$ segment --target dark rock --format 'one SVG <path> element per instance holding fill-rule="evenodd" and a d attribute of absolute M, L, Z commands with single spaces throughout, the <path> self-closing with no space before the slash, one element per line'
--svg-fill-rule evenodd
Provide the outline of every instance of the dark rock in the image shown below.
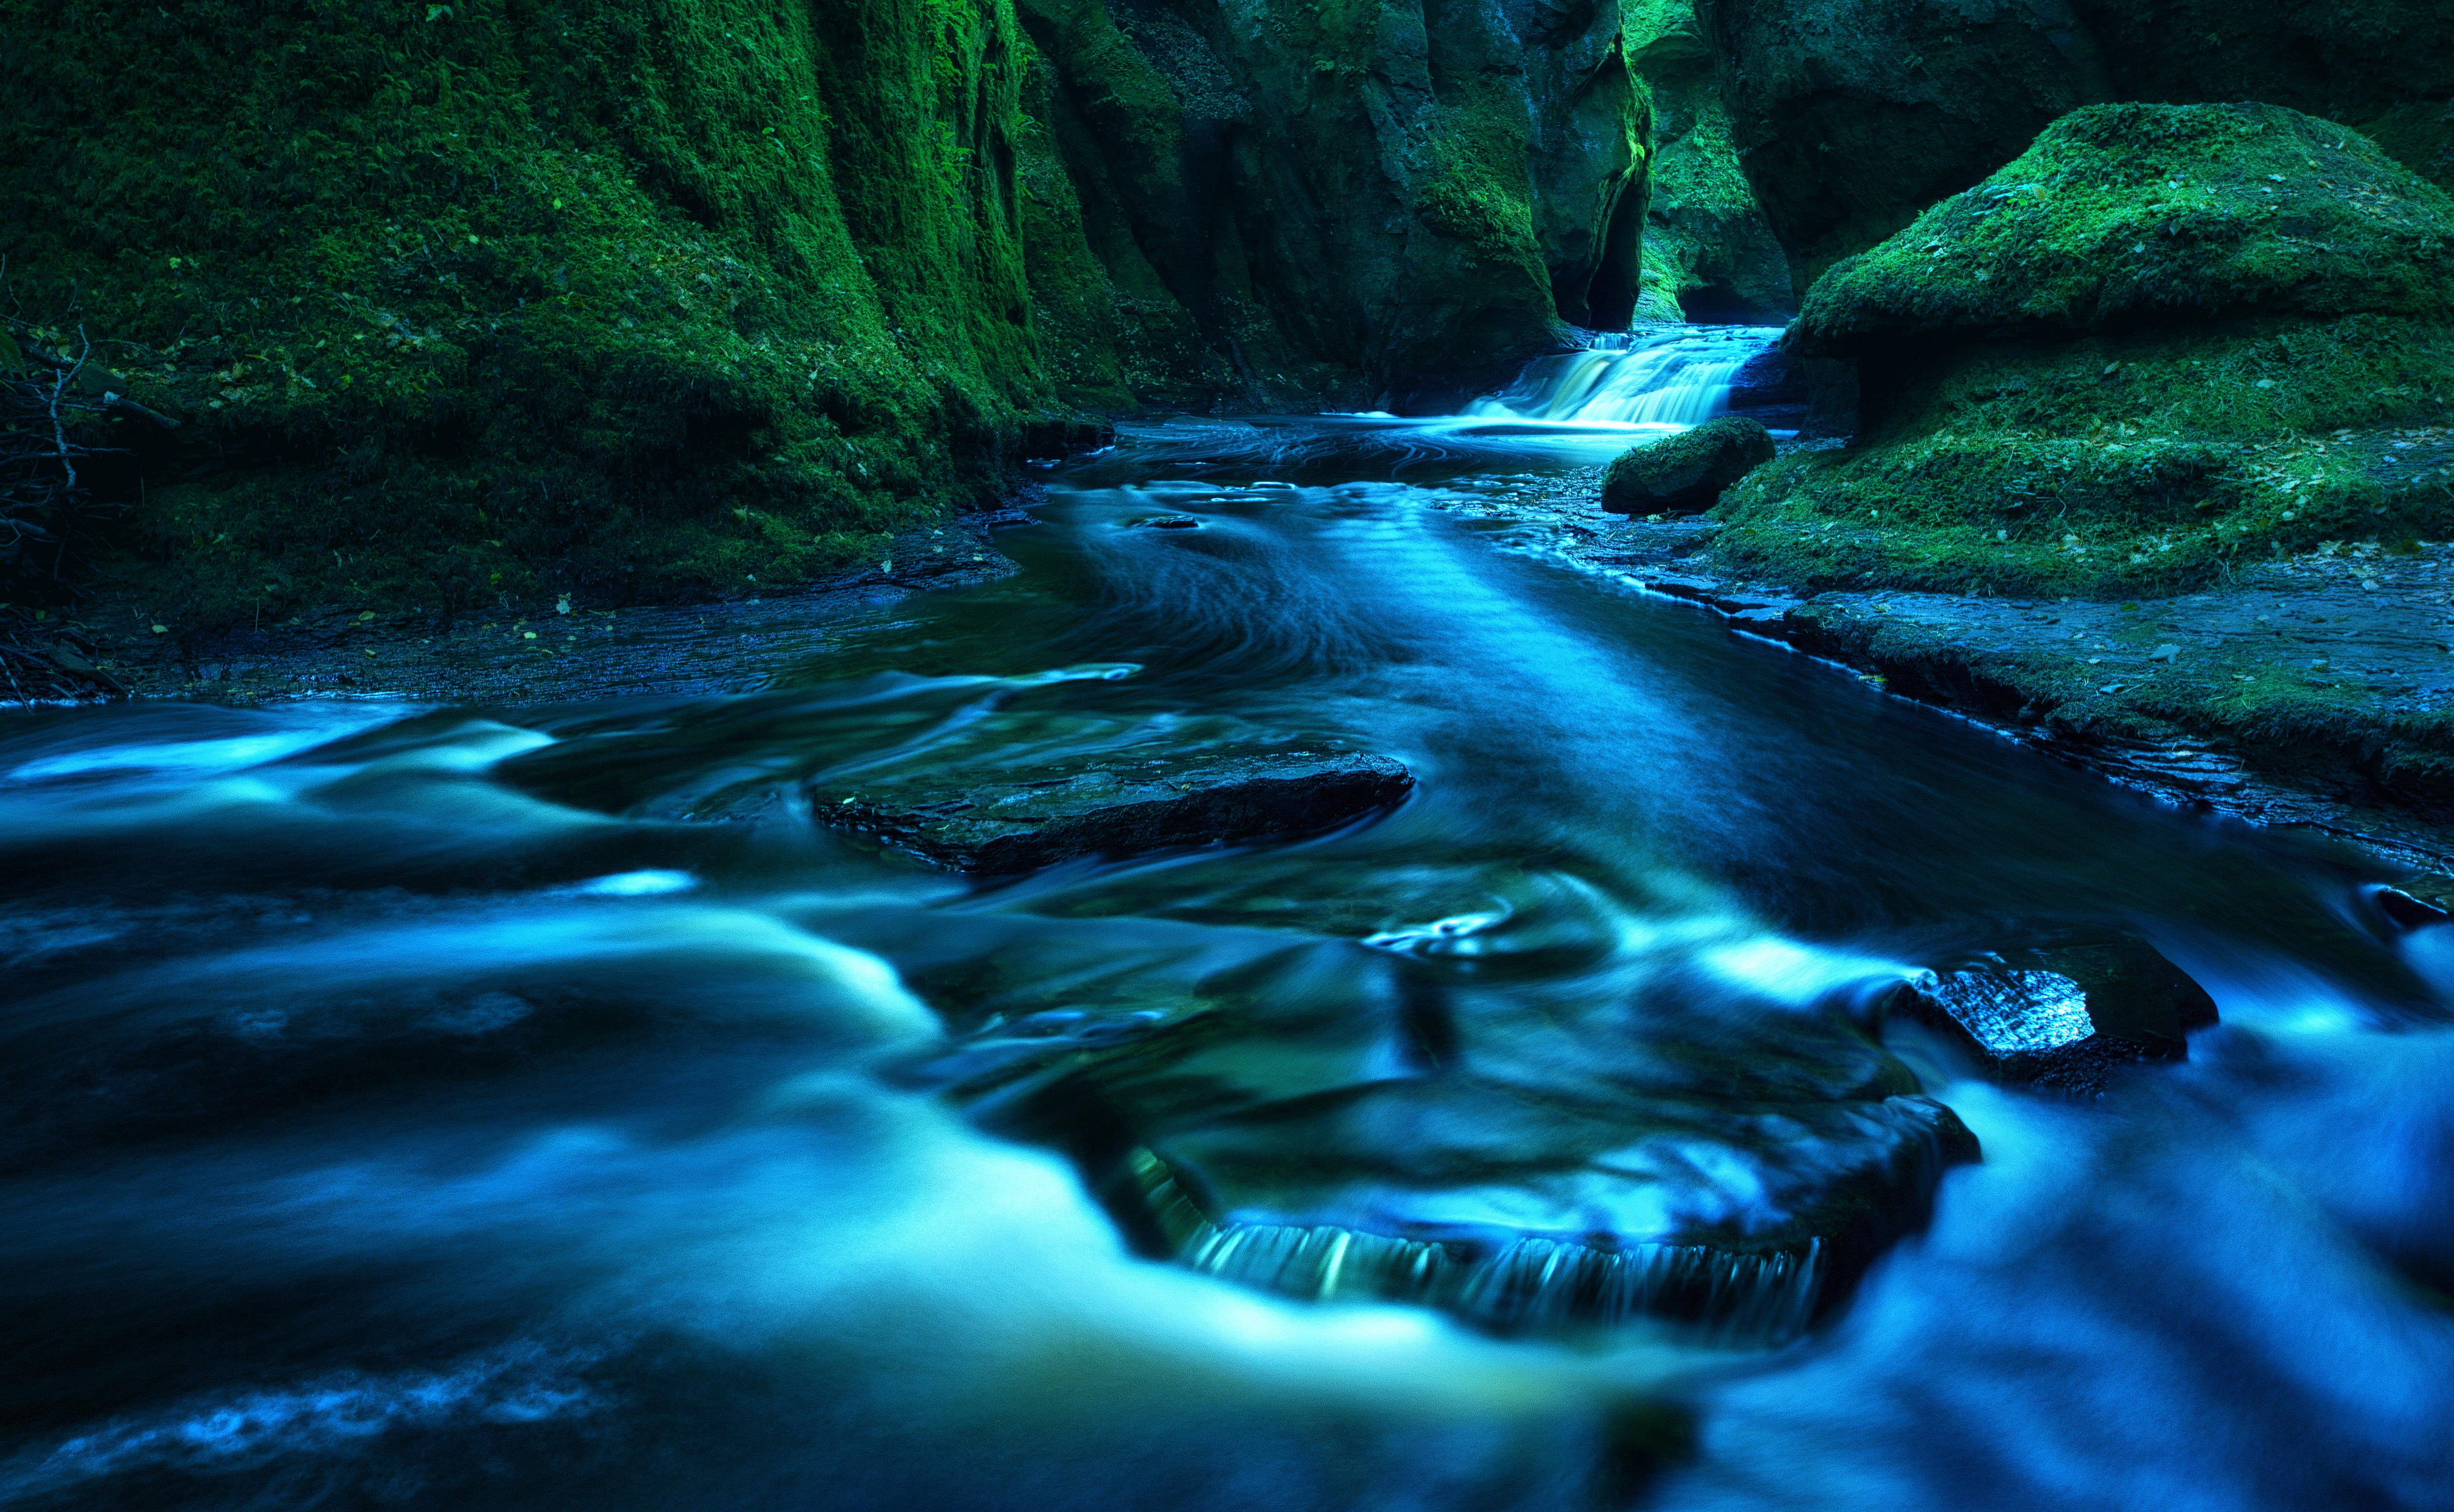
<path fill-rule="evenodd" d="M 1131 527 L 1136 528 L 1175 531 L 1200 529 L 1200 521 L 1193 516 L 1179 515 L 1148 516 L 1137 518 L 1128 522 Z"/>
<path fill-rule="evenodd" d="M 1174 849 L 1293 837 L 1332 829 L 1397 804 L 1411 791 L 1415 779 L 1400 763 L 1382 756 L 1337 751 L 1212 750 L 1179 761 L 1155 757 L 1053 763 L 1016 774 L 932 770 L 906 778 L 891 772 L 812 789 L 815 815 L 834 826 L 863 831 L 943 866 L 984 874 L 1016 874 L 1080 857 L 1135 856 Z"/>
<path fill-rule="evenodd" d="M 1762 423 L 1743 416 L 1726 415 L 1675 435 L 1629 450 L 1613 461 L 1605 476 L 1601 501 L 1603 509 L 1633 514 L 1700 513 L 1718 502 L 1722 493 L 1756 467 L 1774 458 L 1775 446 Z"/>
<path fill-rule="evenodd" d="M 2373 894 L 2373 899 L 2380 912 L 2400 931 L 2405 932 L 2443 924 L 2454 917 L 2446 910 L 2396 888 L 2379 886 Z"/>
<path fill-rule="evenodd" d="M 1620 3 L 1438 8 L 1399 0 L 1353 12 L 1282 8 L 1263 25 L 1223 4 L 1159 6 L 1111 0 L 1028 0 L 1016 9 L 1042 64 L 1026 90 L 1020 152 L 1024 239 L 1042 349 L 1061 388 L 1094 407 L 1314 408 L 1324 402 L 1434 413 L 1505 380 L 1524 359 L 1559 344 L 1559 321 L 1624 330 L 1639 285 L 1652 126 L 1644 84 L 1628 69 Z"/>
<path fill-rule="evenodd" d="M 1023 1012 L 904 1069 L 912 1083 L 943 1090 L 996 1133 L 1064 1150 L 1138 1251 L 1259 1289 L 1324 1301 L 1393 1301 L 1438 1309 L 1498 1335 L 1573 1333 L 1646 1319 L 1683 1323 L 1720 1342 L 1782 1342 L 1837 1301 L 1881 1249 L 1922 1225 L 1943 1173 L 1981 1155 L 1973 1134 L 1842 1014 L 1733 1015 L 1710 994 L 1665 993 L 1637 1005 L 1594 993 L 1529 1016 L 1519 1002 L 1444 991 L 1422 956 L 1330 939 L 1275 949 L 1237 970 L 1206 965 L 1156 1011 Z M 1387 1016 L 1322 1011 L 1319 981 L 1358 972 L 1386 978 Z M 1426 1018 L 1444 1019 L 1430 1074 L 1395 1069 L 1421 1059 Z M 1013 999 L 1037 1010 L 1036 989 Z"/>
<path fill-rule="evenodd" d="M 2028 952 L 2018 966 L 1947 974 L 1928 987 L 1902 989 L 1890 1010 L 1942 1031 L 1982 1060 L 1993 1079 L 2082 1097 L 2100 1096 L 2110 1072 L 2123 1064 L 2186 1058 L 2185 1032 L 2217 1022 L 2215 1005 L 2203 989 L 2141 940 Z"/>

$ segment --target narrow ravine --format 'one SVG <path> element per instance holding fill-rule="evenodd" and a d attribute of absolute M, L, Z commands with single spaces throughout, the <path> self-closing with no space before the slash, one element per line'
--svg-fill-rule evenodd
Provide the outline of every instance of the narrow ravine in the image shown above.
<path fill-rule="evenodd" d="M 70 1508 L 342 1506 L 1349 1508 L 2112 1505 L 2162 1487 L 2174 1504 L 2429 1505 L 2454 1476 L 2454 935 L 2354 852 L 2158 805 L 1696 613 L 1516 549 L 1493 502 L 1713 414 L 1767 330 L 1701 328 L 1542 360 L 1508 391 L 1437 421 L 1361 415 L 1150 423 L 1050 474 L 1046 505 L 997 539 L 1020 572 L 877 608 L 759 691 L 492 707 L 307 699 L 249 709 L 161 702 L 0 714 L 0 1028 L 10 1054 L 0 1218 L 12 1237 L 0 1505 Z M 951 868 L 1004 834 L 1093 836 L 1038 869 Z"/>

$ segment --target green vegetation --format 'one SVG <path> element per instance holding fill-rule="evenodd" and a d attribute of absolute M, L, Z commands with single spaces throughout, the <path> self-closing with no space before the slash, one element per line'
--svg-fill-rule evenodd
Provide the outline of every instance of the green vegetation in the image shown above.
<path fill-rule="evenodd" d="M 2384 550 L 2454 527 L 2454 500 L 2441 480 L 2386 474 L 2377 467 L 2396 427 L 2454 411 L 2454 201 L 2345 130 L 2269 106 L 2109 106 L 2075 111 L 2001 171 L 1818 281 L 1789 342 L 1800 356 L 1855 358 L 1864 397 L 1859 444 L 1846 452 L 1800 454 L 1756 473 L 1725 500 L 1721 554 L 1734 569 L 1810 586 L 1903 586 L 1945 591 L 2106 596 L 2168 594 L 2222 579 L 2241 562 L 2367 541 Z"/>
<path fill-rule="evenodd" d="M 1797 350 L 1812 355 L 1856 355 L 1902 334 L 1927 342 L 1946 333 L 2040 328 L 2081 333 L 2155 317 L 2203 318 L 2243 312 L 2325 316 L 2368 312 L 2444 319 L 2454 312 L 2454 200 L 2351 131 L 2274 106 L 2113 106 L 2080 109 L 2049 127 L 2027 151 L 1976 187 L 1942 201 L 1881 246 L 1835 265 L 1811 292 L 1800 314 Z"/>
<path fill-rule="evenodd" d="M 1772 460 L 1776 446 L 1761 423 L 1742 416 L 1723 416 L 1624 452 L 1606 469 L 1601 494 L 1602 508 L 1629 514 L 1699 513 L 1713 506 L 1729 488 L 1751 470 Z"/>
<path fill-rule="evenodd" d="M 666 0 L 592 8 L 506 0 L 379 7 L 360 0 L 207 1 L 107 13 L 47 0 L 5 0 L 0 26 L 43 46 L 12 49 L 0 82 L 17 107 L 17 147 L 0 171 L 0 233 L 12 309 L 30 332 L 72 348 L 80 326 L 129 393 L 191 423 L 145 456 L 136 589 L 198 622 L 225 621 L 330 599 L 466 606 L 566 590 L 606 599 L 754 589 L 860 560 L 894 525 L 996 493 L 1026 428 L 1050 413 L 1030 332 L 1014 180 L 1021 40 L 1005 5 L 881 0 L 830 12 L 742 0 Z"/>
<path fill-rule="evenodd" d="M 1626 22 L 1632 63 L 1652 96 L 1656 145 L 1651 167 L 1651 196 L 1644 240 L 1644 289 L 1638 318 L 1677 321 L 1685 318 L 1682 297 L 1710 318 L 1775 319 L 1795 305 L 1788 263 L 1740 168 L 1721 93 L 1720 64 L 1695 12 L 1695 0 L 1646 0 L 1632 6 Z"/>

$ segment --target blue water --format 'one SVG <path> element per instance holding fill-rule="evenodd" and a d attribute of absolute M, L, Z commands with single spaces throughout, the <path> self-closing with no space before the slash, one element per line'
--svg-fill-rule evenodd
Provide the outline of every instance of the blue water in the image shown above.
<path fill-rule="evenodd" d="M 2424 1507 L 2454 1503 L 2454 931 L 2397 929 L 2375 905 L 2380 864 L 2313 840 L 2166 810 L 1670 605 L 1507 548 L 1446 505 L 1484 478 L 1577 466 L 1591 441 L 1330 421 L 1154 427 L 1056 480 L 1037 523 L 1007 534 L 1015 577 L 895 606 L 754 695 L 526 708 L 142 705 L 0 715 L 0 1021 L 10 1076 L 0 1161 L 1 1505 L 81 1508 L 238 1507 Z M 1212 746 L 1255 737 L 1347 740 L 1404 759 L 1419 787 L 1398 810 L 1334 834 L 970 882 L 824 825 L 804 796 L 832 773 Z M 1163 1205 L 1125 1179 L 1162 1168 L 1199 1187 L 1213 1228 L 1435 1237 L 1460 1256 L 1648 1253 L 1696 1240 L 1780 1255 L 1823 1200 L 1890 1159 L 1901 1211 L 1852 1276 L 1827 1267 L 1789 1313 L 1711 1314 L 1524 1287 L 1481 1312 L 1459 1295 L 1384 1302 L 1352 1272 L 1206 1269 L 1167 1253 Z M 2094 1099 L 1991 1082 L 1955 1047 L 1882 1016 L 1900 983 L 2032 947 L 2121 940 L 2153 946 L 2217 1001 L 2183 1059 L 2123 1068 Z M 1945 1121 L 1973 1136 L 1974 1160 L 1935 1142 Z"/>

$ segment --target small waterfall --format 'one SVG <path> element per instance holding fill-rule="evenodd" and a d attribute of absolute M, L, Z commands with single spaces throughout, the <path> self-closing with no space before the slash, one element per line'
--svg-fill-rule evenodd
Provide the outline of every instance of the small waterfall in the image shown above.
<path fill-rule="evenodd" d="M 1703 1340 L 1728 1346 L 1776 1345 L 1805 1331 L 1823 1282 L 1822 1242 L 1811 1238 L 1801 1249 L 1741 1254 L 1701 1245 L 1638 1243 L 1611 1251 L 1555 1238 L 1525 1236 L 1497 1247 L 1375 1235 L 1337 1225 L 1237 1224 L 1223 1229 L 1206 1226 L 1179 1257 L 1190 1269 L 1293 1297 L 1326 1301 L 1388 1301 L 1431 1306 L 1500 1333 L 1550 1333 L 1653 1320 L 1686 1323 Z"/>
<path fill-rule="evenodd" d="M 1805 1332 L 1832 1279 L 1826 1243 L 1811 1237 L 1800 1246 L 1742 1253 L 1700 1244 L 1638 1242 L 1603 1247 L 1565 1238 L 1529 1234 L 1478 1240 L 1398 1238 L 1330 1223 L 1215 1222 L 1194 1202 L 1166 1163 L 1146 1148 L 1136 1148 L 1126 1162 L 1130 1189 L 1179 1264 L 1199 1273 L 1305 1300 L 1393 1302 L 1431 1307 L 1499 1334 L 1557 1334 L 1652 1320 L 1681 1325 L 1698 1341 L 1736 1347 L 1783 1344 Z"/>
<path fill-rule="evenodd" d="M 1596 424 L 1660 429 L 1687 429 L 1726 411 L 1733 380 L 1741 367 L 1780 335 L 1778 327 L 1692 327 L 1595 336 L 1593 345 L 1578 352 L 1534 359 L 1506 391 L 1470 405 L 1464 413 L 1471 417 L 1549 423 Z"/>

